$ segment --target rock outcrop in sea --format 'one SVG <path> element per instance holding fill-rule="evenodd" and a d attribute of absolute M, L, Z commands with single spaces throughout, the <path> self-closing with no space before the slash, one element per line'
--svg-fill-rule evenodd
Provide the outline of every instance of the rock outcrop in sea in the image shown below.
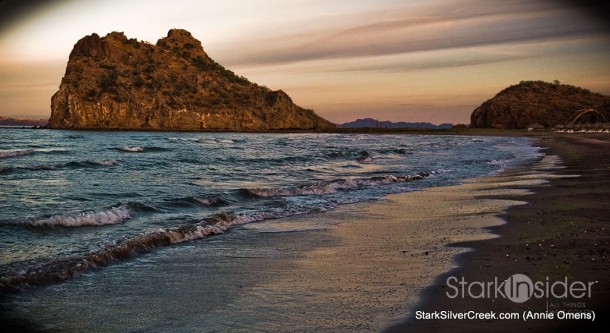
<path fill-rule="evenodd" d="M 103 37 L 94 34 L 84 37 L 76 43 L 70 55 L 65 74 L 58 90 L 52 98 L 49 127 L 67 129 L 126 129 L 149 130 L 220 130 L 243 131 L 280 130 L 298 129 L 303 130 L 334 128 L 334 124 L 316 115 L 312 110 L 304 109 L 294 104 L 289 96 L 281 90 L 273 91 L 235 74 L 212 60 L 204 51 L 200 42 L 186 30 L 172 29 L 165 38 L 161 38 L 155 45 L 133 39 L 128 39 L 122 32 L 113 32 Z"/>
<path fill-rule="evenodd" d="M 556 82 L 550 83 L 539 81 L 523 81 L 519 84 L 511 86 L 501 91 L 494 97 L 475 109 L 471 115 L 471 127 L 482 128 L 515 129 L 523 129 L 533 124 L 539 124 L 548 128 L 558 125 L 568 125 L 578 123 L 593 123 L 610 121 L 610 97 L 600 94 L 591 92 L 586 89 Z"/>

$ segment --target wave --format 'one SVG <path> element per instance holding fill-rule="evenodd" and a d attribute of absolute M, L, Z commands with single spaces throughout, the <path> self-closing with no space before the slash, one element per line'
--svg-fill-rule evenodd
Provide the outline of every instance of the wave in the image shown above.
<path fill-rule="evenodd" d="M 342 190 L 353 190 L 365 186 L 373 186 L 386 185 L 423 179 L 429 177 L 431 173 L 427 172 L 421 172 L 415 175 L 399 176 L 389 175 L 376 177 L 356 179 L 340 179 L 327 182 L 322 182 L 311 185 L 306 185 L 290 188 L 291 187 L 273 188 L 249 189 L 243 190 L 247 193 L 254 196 L 267 198 L 274 197 L 296 196 L 317 195 L 322 195 L 336 192 Z"/>
<path fill-rule="evenodd" d="M 60 226 L 67 227 L 90 226 L 96 226 L 121 223 L 131 218 L 130 211 L 126 204 L 99 212 L 83 212 L 71 215 L 58 215 L 47 218 L 35 220 L 26 220 L 21 223 L 39 227 L 45 227 Z"/>
<path fill-rule="evenodd" d="M 0 293 L 18 291 L 25 288 L 60 282 L 73 278 L 78 275 L 100 267 L 106 266 L 113 262 L 127 259 L 139 254 L 147 253 L 157 248 L 204 238 L 211 235 L 222 234 L 235 225 L 274 219 L 301 214 L 321 212 L 326 210 L 318 208 L 303 208 L 280 211 L 258 211 L 228 214 L 224 213 L 214 215 L 194 223 L 171 228 L 161 229 L 117 242 L 101 250 L 76 257 L 57 259 L 41 263 L 16 263 L 10 267 L 4 267 L 0 275 Z"/>
<path fill-rule="evenodd" d="M 46 165 L 42 164 L 44 165 L 38 165 L 30 167 L 23 167 L 22 169 L 33 171 L 40 171 L 57 170 L 61 168 L 61 165 Z"/>
<path fill-rule="evenodd" d="M 25 171 L 49 171 L 65 169 L 71 169 L 90 168 L 101 167 L 114 166 L 119 162 L 116 160 L 87 160 L 80 162 L 70 162 L 55 164 L 43 164 L 31 166 L 15 167 L 10 167 L 0 168 L 0 175 L 8 175 L 13 173 L 17 173 Z"/>
<path fill-rule="evenodd" d="M 324 157 L 331 160 L 354 160 L 360 163 L 373 163 L 375 160 L 374 154 L 368 151 L 364 150 L 359 151 L 351 150 L 342 151 L 332 150 L 323 154 Z M 374 151 L 375 154 L 383 156 L 390 155 L 400 155 L 415 154 L 411 149 L 401 148 L 387 148 L 385 149 L 378 149 Z"/>
<path fill-rule="evenodd" d="M 194 197 L 193 199 L 205 206 L 220 206 L 224 205 L 229 204 L 229 202 L 221 197 L 219 196 L 212 196 L 208 197 Z"/>
<path fill-rule="evenodd" d="M 245 140 L 229 139 L 205 138 L 207 137 L 201 138 L 185 138 L 171 137 L 167 139 L 170 141 L 179 141 L 195 143 L 214 144 L 233 144 L 237 142 L 245 142 Z"/>
<path fill-rule="evenodd" d="M 71 154 L 71 151 L 67 149 L 63 149 L 59 148 L 61 149 L 39 149 L 35 152 L 39 153 L 51 155 L 67 155 Z"/>
<path fill-rule="evenodd" d="M 213 207 L 221 206 L 229 204 L 229 201 L 218 195 L 214 196 L 210 196 L 206 197 L 201 196 L 187 197 L 182 198 L 172 199 L 168 201 L 168 206 L 171 207 L 184 208 L 205 206 L 206 207 L 210 206 Z"/>
<path fill-rule="evenodd" d="M 6 158 L 15 157 L 33 154 L 35 152 L 32 150 L 1 150 L 0 153 L 0 158 Z"/>
<path fill-rule="evenodd" d="M 144 147 L 138 146 L 131 147 L 127 146 L 119 148 L 118 149 L 118 150 L 126 152 L 142 152 L 146 149 Z"/>
<path fill-rule="evenodd" d="M 381 149 L 377 150 L 378 153 L 385 154 L 394 154 L 403 155 L 410 154 L 414 154 L 413 150 L 412 149 L 400 148 L 389 148 L 385 149 Z"/>
<path fill-rule="evenodd" d="M 175 227 L 162 228 L 113 243 L 101 250 L 74 257 L 55 259 L 41 263 L 21 262 L 1 269 L 0 292 L 14 292 L 25 288 L 65 281 L 88 271 L 109 265 L 114 262 L 127 259 L 138 255 L 150 252 L 158 248 L 200 239 L 224 233 L 236 225 L 244 224 L 305 214 L 321 213 L 333 209 L 338 203 L 330 203 L 324 206 L 311 206 L 283 207 L 282 209 L 256 210 L 217 214 Z M 341 180 L 291 189 L 245 190 L 252 195 L 269 197 L 278 196 L 315 194 L 363 186 L 371 186 L 424 179 L 437 171 L 429 172 L 422 172 L 414 175 L 374 177 L 365 179 Z M 58 216 L 43 220 L 63 223 L 71 218 L 82 222 L 86 220 L 113 222 L 111 215 L 123 215 L 127 220 L 129 213 L 129 208 L 140 207 L 139 209 L 156 209 L 141 203 L 131 203 L 98 213 L 82 213 L 75 216 Z M 210 198 L 194 197 L 182 199 L 193 201 L 200 199 L 203 203 Z M 48 226 L 48 222 L 37 222 Z"/>
<path fill-rule="evenodd" d="M 162 212 L 162 210 L 150 204 L 148 204 L 141 202 L 130 202 L 125 205 L 121 206 L 126 206 L 129 210 L 130 211 L 147 213 L 156 212 Z"/>
<path fill-rule="evenodd" d="M 63 164 L 59 165 L 62 167 L 73 168 L 87 168 L 91 167 L 108 166 L 113 166 L 119 163 L 118 162 L 118 161 L 113 159 L 107 160 L 97 160 L 93 159 L 95 160 L 88 160 L 81 162 L 70 162 Z"/>
<path fill-rule="evenodd" d="M 143 151 L 154 152 L 165 151 L 169 150 L 167 148 L 151 146 L 152 147 L 138 146 L 123 146 L 125 147 L 116 148 L 114 149 L 124 152 L 131 152 L 129 153 L 138 152 L 145 152 Z"/>
<path fill-rule="evenodd" d="M 372 161 L 372 154 L 364 150 L 360 151 L 350 150 L 346 150 L 340 151 L 335 150 L 324 153 L 324 157 L 331 159 L 337 159 L 341 160 L 344 159 L 361 161 L 366 159 L 368 161 Z"/>

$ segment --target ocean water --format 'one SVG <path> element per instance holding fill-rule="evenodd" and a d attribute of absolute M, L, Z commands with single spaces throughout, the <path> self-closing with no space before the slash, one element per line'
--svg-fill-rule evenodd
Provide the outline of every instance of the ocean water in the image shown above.
<path fill-rule="evenodd" d="M 180 133 L 166 132 L 99 132 L 44 130 L 0 129 L 0 291 L 17 295 L 44 288 L 58 286 L 77 277 L 82 281 L 110 274 L 116 279 L 134 282 L 139 277 L 129 273 L 134 265 L 146 267 L 149 254 L 159 254 L 154 269 L 164 272 L 162 262 L 185 261 L 184 267 L 188 267 L 188 257 L 196 250 L 198 257 L 241 256 L 251 248 L 272 258 L 279 243 L 289 246 L 294 233 L 325 229 L 325 225 L 302 225 L 282 222 L 282 218 L 304 214 L 323 214 L 341 205 L 378 200 L 389 194 L 423 189 L 427 187 L 456 184 L 468 179 L 492 174 L 510 165 L 528 164 L 542 156 L 527 138 L 417 135 Z M 72 302 L 84 297 L 74 293 Z M 247 279 L 224 275 L 223 279 Z M 236 280 L 235 286 L 248 283 Z"/>

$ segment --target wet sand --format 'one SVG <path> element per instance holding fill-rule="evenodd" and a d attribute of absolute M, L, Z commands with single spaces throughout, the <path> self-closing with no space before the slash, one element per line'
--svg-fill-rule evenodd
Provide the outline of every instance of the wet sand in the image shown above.
<path fill-rule="evenodd" d="M 447 246 L 455 242 L 496 237 L 482 228 L 505 223 L 495 215 L 512 205 L 524 204 L 523 198 L 531 193 L 496 181 L 497 177 L 478 179 L 471 183 L 392 195 L 379 202 L 348 205 L 324 214 L 308 215 L 245 225 L 222 236 L 165 249 L 61 283 L 19 294 L 8 316 L 18 332 L 25 327 L 42 331 L 88 331 L 109 332 L 139 330 L 168 331 L 293 332 L 375 332 L 402 320 L 412 312 L 422 288 L 431 284 L 437 276 L 455 266 L 454 257 L 466 249 Z M 542 183 L 536 178 L 530 179 L 511 178 L 512 182 Z M 508 199 L 491 198 L 499 195 L 512 197 Z"/>
<path fill-rule="evenodd" d="M 366 332 L 379 331 L 393 322 L 401 320 L 411 311 L 421 289 L 432 282 L 436 276 L 453 267 L 453 257 L 465 249 L 447 248 L 447 244 L 468 239 L 486 239 L 495 236 L 485 231 L 483 227 L 502 224 L 502 220 L 494 216 L 510 205 L 521 204 L 525 202 L 502 199 L 487 199 L 479 197 L 499 194 L 515 196 L 527 195 L 527 191 L 507 189 L 494 183 L 475 183 L 450 187 L 442 187 L 386 197 L 385 201 L 372 204 L 358 204 L 340 208 L 327 214 L 290 219 L 304 225 L 314 223 L 308 219 L 321 220 L 336 226 L 329 230 L 334 241 L 305 252 L 304 256 L 295 260 L 289 269 L 283 270 L 271 281 L 256 288 L 267 296 L 254 299 L 272 299 L 280 295 L 291 295 L 282 306 L 285 312 L 287 327 L 292 331 L 329 332 Z M 291 326 L 296 322 L 303 322 L 303 326 Z M 241 301 L 248 303 L 247 296 Z"/>
<path fill-rule="evenodd" d="M 304 307 L 296 311 L 314 319 L 309 329 L 322 332 L 343 331 L 366 332 L 379 331 L 413 314 L 422 289 L 434 282 L 437 276 L 455 267 L 455 256 L 468 250 L 464 247 L 449 246 L 457 242 L 489 239 L 498 237 L 485 228 L 504 224 L 504 220 L 497 216 L 511 206 L 527 204 L 524 200 L 534 193 L 524 187 L 546 186 L 547 180 L 556 177 L 551 171 L 556 167 L 557 159 L 551 155 L 532 167 L 499 176 L 476 179 L 471 183 L 455 186 L 440 187 L 388 196 L 382 202 L 342 207 L 335 211 L 316 218 L 340 221 L 330 232 L 340 240 L 328 246 L 307 252 L 304 258 L 297 260 L 294 268 L 283 273 L 283 278 L 266 287 L 272 290 L 269 294 L 281 294 L 289 290 L 298 295 L 307 295 L 314 291 L 319 299 L 315 314 Z"/>
<path fill-rule="evenodd" d="M 245 294 L 238 303 L 243 307 L 252 309 L 264 307 L 266 313 L 274 313 L 273 328 L 279 330 L 318 332 L 370 332 L 379 331 L 413 314 L 423 288 L 432 284 L 437 276 L 456 267 L 455 256 L 469 250 L 465 247 L 450 246 L 458 242 L 489 239 L 497 237 L 486 228 L 506 223 L 498 216 L 510 207 L 527 204 L 526 200 L 534 193 L 529 188 L 546 187 L 550 179 L 561 177 L 554 174 L 559 160 L 556 156 L 548 156 L 533 166 L 514 170 L 501 175 L 477 179 L 462 185 L 440 187 L 388 196 L 381 202 L 343 206 L 332 212 L 318 215 L 295 217 L 281 222 L 302 225 L 328 225 L 333 227 L 324 232 L 330 236 L 326 243 L 320 243 L 296 258 L 292 258 L 286 269 L 278 270 L 272 279 L 257 285 L 249 294 Z M 297 237 L 293 241 L 307 241 L 307 237 Z"/>
<path fill-rule="evenodd" d="M 348 206 L 324 215 L 297 219 L 335 220 L 331 233 L 338 240 L 325 247 L 317 247 L 293 262 L 294 266 L 265 287 L 269 295 L 291 293 L 304 302 L 290 310 L 310 319 L 305 331 L 347 331 L 360 332 L 381 331 L 385 327 L 388 332 L 439 331 L 569 331 L 582 326 L 594 331 L 600 328 L 607 313 L 608 265 L 605 257 L 608 249 L 608 234 L 605 224 L 608 218 L 608 153 L 606 140 L 552 136 L 537 138 L 540 144 L 549 148 L 543 160 L 531 166 L 515 168 L 494 176 L 477 179 L 468 184 L 427 189 L 423 191 L 391 195 L 381 202 Z M 534 299 L 518 304 L 506 299 L 448 299 L 446 281 L 449 276 L 464 277 L 469 281 L 492 281 L 495 276 L 501 281 L 516 273 L 528 275 L 535 282 L 548 276 L 551 283 L 567 277 L 572 281 L 597 281 L 591 299 Z M 598 316 L 594 323 L 580 320 L 542 320 L 525 322 L 521 320 L 414 320 L 415 310 L 435 311 L 439 310 L 497 312 L 546 311 L 547 302 L 554 302 L 555 311 L 595 310 Z M 583 162 L 583 158 L 592 159 L 594 155 L 599 156 L 594 163 Z"/>
<path fill-rule="evenodd" d="M 607 254 L 609 234 L 605 224 L 610 217 L 608 139 L 552 136 L 538 137 L 539 145 L 549 146 L 546 158 L 532 166 L 520 168 L 460 185 L 440 187 L 388 196 L 378 202 L 343 206 L 332 212 L 245 225 L 222 236 L 166 249 L 80 277 L 62 284 L 31 291 L 17 296 L 22 308 L 8 317 L 17 327 L 30 322 L 34 328 L 53 331 L 143 331 L 320 332 L 373 332 L 385 329 L 391 332 L 446 331 L 534 331 L 571 330 L 576 322 L 544 321 L 498 321 L 414 320 L 415 310 L 521 311 L 525 308 L 544 309 L 547 300 L 532 300 L 518 305 L 507 300 L 451 299 L 445 296 L 447 276 L 463 276 L 470 280 L 488 281 L 495 276 L 505 278 L 516 273 L 526 274 L 534 279 L 546 276 L 556 279 L 565 276 L 586 281 L 598 280 L 593 297 L 585 305 L 598 313 L 597 325 L 606 314 L 609 290 Z"/>
<path fill-rule="evenodd" d="M 538 187 L 525 186 L 536 193 L 526 198 L 528 204 L 513 207 L 501 216 L 507 223 L 490 229 L 502 237 L 491 240 L 460 243 L 452 245 L 469 247 L 475 250 L 457 257 L 459 267 L 440 276 L 422 294 L 422 301 L 415 309 L 429 312 L 444 310 L 458 312 L 473 310 L 479 312 L 520 312 L 530 310 L 534 312 L 557 311 L 571 312 L 596 311 L 595 322 L 584 320 L 496 320 L 418 320 L 411 314 L 407 321 L 391 327 L 387 332 L 453 332 L 476 331 L 505 332 L 570 332 L 574 331 L 603 332 L 607 330 L 610 293 L 609 264 L 607 259 L 610 237 L 607 224 L 610 220 L 610 137 L 601 135 L 566 135 L 545 134 L 537 136 L 539 146 L 548 147 L 546 153 L 559 155 L 565 168 L 554 171 L 559 176 L 577 174 L 581 177 L 552 178 L 548 186 Z M 491 281 L 495 277 L 505 278 L 515 273 L 526 274 L 535 281 L 549 277 L 549 281 L 560 281 L 567 277 L 571 281 L 599 281 L 593 285 L 591 297 L 558 299 L 534 298 L 520 304 L 504 299 L 447 298 L 447 278 L 452 276 L 463 277 L 468 281 Z"/>

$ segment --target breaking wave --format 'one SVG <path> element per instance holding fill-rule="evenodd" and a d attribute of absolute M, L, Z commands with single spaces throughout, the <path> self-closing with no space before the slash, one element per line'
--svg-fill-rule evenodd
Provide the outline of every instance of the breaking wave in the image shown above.
<path fill-rule="evenodd" d="M 167 139 L 170 141 L 180 141 L 193 143 L 214 144 L 233 144 L 237 142 L 244 142 L 243 140 L 223 139 L 205 137 L 197 138 L 185 138 L 171 137 Z"/>
<path fill-rule="evenodd" d="M 0 158 L 6 158 L 15 157 L 33 154 L 35 152 L 32 150 L 11 150 L 7 151 L 3 150 L 0 150 Z"/>
<path fill-rule="evenodd" d="M 205 206 L 220 206 L 225 205 L 229 203 L 228 201 L 218 196 L 211 196 L 209 197 L 194 197 L 194 200 Z"/>
<path fill-rule="evenodd" d="M 157 147 L 151 146 L 153 147 L 137 146 L 126 146 L 118 148 L 115 149 L 124 152 L 134 153 L 141 152 L 146 152 L 144 151 L 152 152 L 167 151 L 168 149 L 161 147 Z"/>
<path fill-rule="evenodd" d="M 117 148 L 120 150 L 126 152 L 142 152 L 146 149 L 144 147 L 138 146 L 131 147 L 125 146 L 126 147 Z"/>
<path fill-rule="evenodd" d="M 230 199 L 227 199 L 220 195 L 211 195 L 209 196 L 202 196 L 186 197 L 167 200 L 167 202 L 162 206 L 169 208 L 182 208 L 213 207 L 217 207 L 226 205 L 230 204 Z"/>
<path fill-rule="evenodd" d="M 254 189 L 245 189 L 246 193 L 254 196 L 267 198 L 274 197 L 296 196 L 315 195 L 320 195 L 332 193 L 342 190 L 353 190 L 365 186 L 372 186 L 385 185 L 423 179 L 429 177 L 431 173 L 425 172 L 421 172 L 415 175 L 398 176 L 389 175 L 377 177 L 357 179 L 340 179 L 327 182 L 322 182 L 311 185 L 305 185 L 297 187 L 268 188 Z"/>
<path fill-rule="evenodd" d="M 171 228 L 161 229 L 120 241 L 101 250 L 89 253 L 79 257 L 56 259 L 42 263 L 27 263 L 25 267 L 19 267 L 19 263 L 3 271 L 0 278 L 0 293 L 16 291 L 29 287 L 45 285 L 51 283 L 64 281 L 91 270 L 105 266 L 115 261 L 128 259 L 136 255 L 149 252 L 157 248 L 204 238 L 211 235 L 222 234 L 235 225 L 285 217 L 301 214 L 321 212 L 326 210 L 321 208 L 305 208 L 279 211 L 259 211 L 229 214 L 225 213 L 210 216 L 198 222 Z M 54 217 L 47 220 L 60 220 Z"/>
<path fill-rule="evenodd" d="M 127 206 L 121 205 L 102 212 L 91 212 L 93 211 L 79 213 L 70 215 L 58 215 L 47 218 L 35 220 L 26 220 L 22 223 L 33 226 L 62 226 L 67 227 L 90 226 L 96 226 L 121 223 L 131 218 L 130 212 Z"/>
<path fill-rule="evenodd" d="M 48 141 L 28 136 L 16 146 L 5 146 L 0 152 L 5 157 L 34 154 L 29 156 L 0 159 L 0 181 L 7 179 L 23 193 L 7 196 L 8 210 L 0 219 L 0 235 L 4 244 L 20 244 L 2 251 L 0 270 L 0 292 L 63 281 L 83 273 L 174 244 L 192 241 L 227 232 L 237 225 L 310 213 L 321 213 L 348 203 L 376 200 L 387 194 L 434 186 L 484 174 L 490 170 L 499 169 L 501 165 L 488 165 L 487 161 L 509 159 L 512 153 L 493 150 L 486 154 L 480 152 L 505 139 L 484 139 L 492 142 L 465 147 L 433 148 L 429 142 L 444 142 L 446 138 L 426 137 L 422 138 L 356 135 L 279 135 L 163 133 L 108 133 L 52 131 Z M 443 168 L 455 168 L 456 174 L 423 180 L 437 172 L 415 172 Z M 30 149 L 19 154 L 16 149 Z M 470 159 L 479 164 L 467 164 Z M 325 227 L 323 218 L 318 224 Z"/>

